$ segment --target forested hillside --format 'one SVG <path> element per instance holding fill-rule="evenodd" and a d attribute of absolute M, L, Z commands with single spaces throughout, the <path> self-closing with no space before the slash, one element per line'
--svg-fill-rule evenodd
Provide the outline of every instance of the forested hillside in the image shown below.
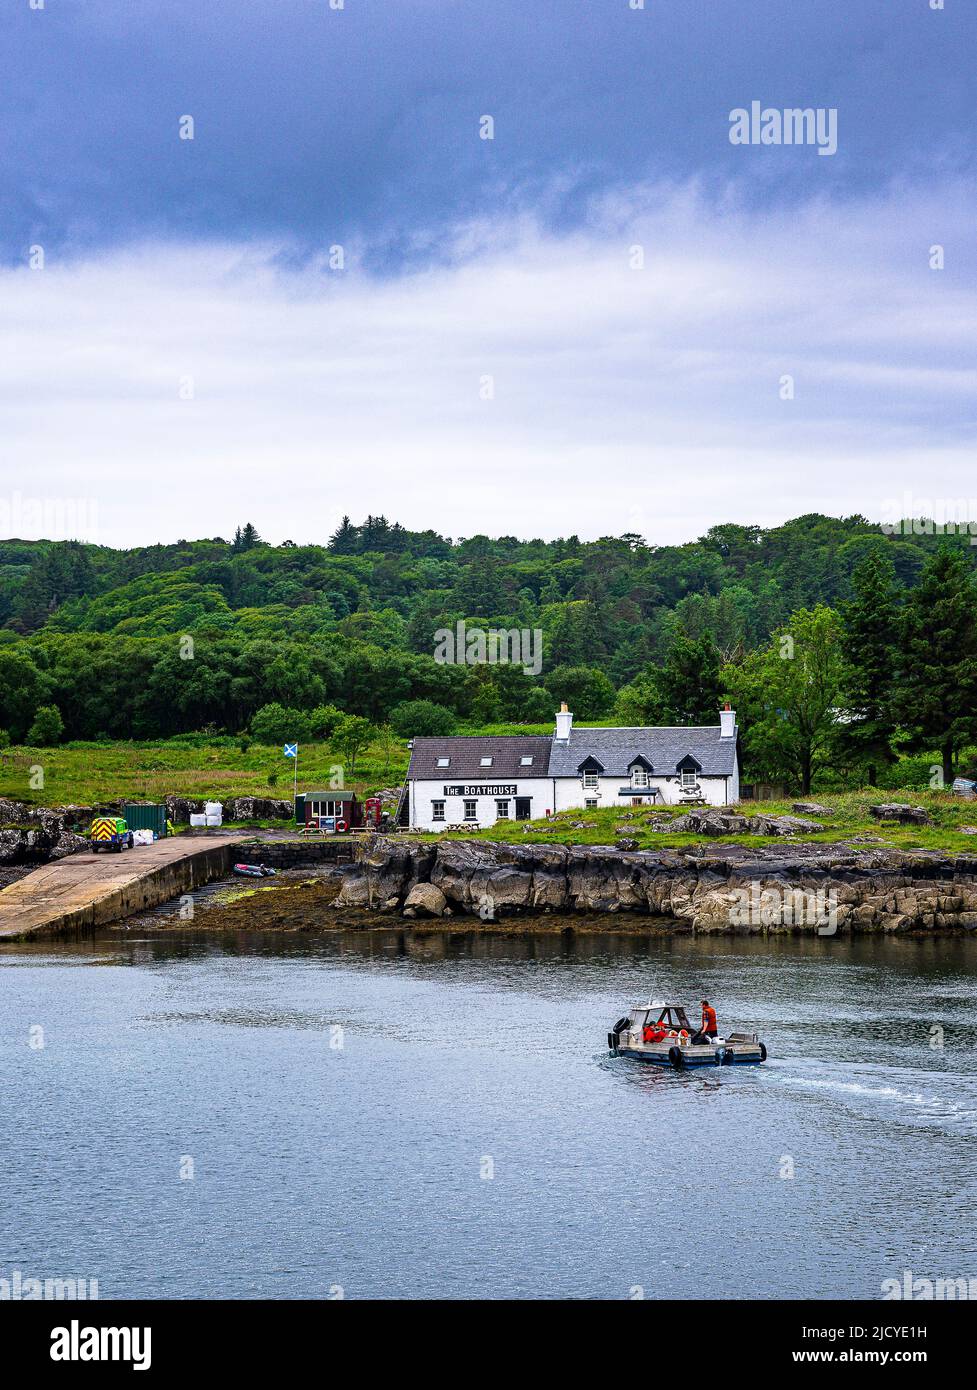
<path fill-rule="evenodd" d="M 757 725 L 770 715 L 770 672 L 760 665 L 773 635 L 795 628 L 796 639 L 825 642 L 833 705 L 853 686 L 844 626 L 831 627 L 857 594 L 856 573 L 879 563 L 886 570 L 886 645 L 874 655 L 886 670 L 886 711 L 908 639 L 909 599 L 941 547 L 951 546 L 958 568 L 958 599 L 972 622 L 974 551 L 966 537 L 945 538 L 930 533 L 887 536 L 866 518 L 808 515 L 773 529 L 725 524 L 682 546 L 653 546 L 635 534 L 592 541 L 473 537 L 455 542 L 432 531 L 412 532 L 377 516 L 356 527 L 347 520 L 323 546 L 265 545 L 251 524 L 224 538 L 120 550 L 68 542 L 0 541 L 0 727 L 16 742 L 29 737 L 40 707 L 55 707 L 63 739 L 158 738 L 199 730 L 246 732 L 269 706 L 303 713 L 307 737 L 345 711 L 404 733 L 451 727 L 452 721 L 549 721 L 559 699 L 568 699 L 578 718 L 690 720 L 709 714 L 720 694 L 732 694 Z M 537 678 L 506 665 L 444 665 L 434 661 L 435 631 L 461 621 L 484 628 L 540 628 L 544 635 L 543 667 Z M 781 756 L 752 749 L 757 770 L 776 772 Z M 953 753 L 970 737 L 966 708 L 958 718 Z M 883 729 L 870 756 L 885 761 Z M 830 614 L 807 632 L 803 615 Z M 267 734 L 275 737 L 274 718 L 264 714 Z"/>

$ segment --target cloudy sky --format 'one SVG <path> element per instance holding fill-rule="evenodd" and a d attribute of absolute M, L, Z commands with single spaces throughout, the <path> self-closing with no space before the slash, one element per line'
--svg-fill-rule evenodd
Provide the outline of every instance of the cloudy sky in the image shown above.
<path fill-rule="evenodd" d="M 808 7 L 771 0 L 569 0 L 343 0 L 105 0 L 18 1 L 5 12 L 0 175 L 0 530 L 33 535 L 38 505 L 78 506 L 88 532 L 109 545 L 227 534 L 249 517 L 269 540 L 324 541 L 343 514 L 375 513 L 447 534 L 596 535 L 638 531 L 654 542 L 689 540 L 721 520 L 770 523 L 811 510 L 877 516 L 977 495 L 974 448 L 977 325 L 974 172 L 976 7 L 967 0 L 824 0 Z M 730 144 L 730 111 L 763 106 L 836 110 L 838 152 L 822 156 L 816 145 Z"/>

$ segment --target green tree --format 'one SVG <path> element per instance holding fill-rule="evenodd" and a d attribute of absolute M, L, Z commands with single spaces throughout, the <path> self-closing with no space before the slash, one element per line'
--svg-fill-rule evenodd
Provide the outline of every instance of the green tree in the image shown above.
<path fill-rule="evenodd" d="M 837 726 L 837 711 L 844 669 L 841 645 L 842 629 L 838 613 L 822 604 L 811 610 L 799 609 L 766 649 L 752 653 L 740 667 L 727 668 L 723 676 L 733 692 L 744 731 L 744 744 L 747 762 L 759 775 L 795 781 L 803 793 L 809 793 L 814 773 L 830 752 Z"/>
<path fill-rule="evenodd" d="M 893 716 L 893 691 L 898 672 L 900 621 L 899 599 L 893 563 L 882 547 L 875 547 L 857 565 L 852 574 L 853 599 L 842 606 L 844 672 L 841 693 L 846 719 L 838 728 L 839 746 L 854 762 L 865 767 L 869 785 L 876 786 L 878 766 L 890 765 L 897 760 L 891 744 L 896 729 Z"/>
<path fill-rule="evenodd" d="M 720 655 L 710 632 L 706 631 L 701 637 L 693 639 L 682 633 L 676 634 L 662 667 L 655 677 L 659 697 L 661 717 L 664 723 L 691 725 L 710 725 L 718 722 L 718 711 L 723 690 L 720 669 Z"/>
<path fill-rule="evenodd" d="M 36 747 L 49 747 L 55 745 L 60 741 L 64 731 L 64 725 L 59 709 L 54 705 L 43 705 L 38 708 L 27 736 L 29 744 Z"/>
<path fill-rule="evenodd" d="M 347 715 L 341 720 L 334 734 L 334 742 L 344 757 L 346 773 L 351 777 L 355 770 L 356 759 L 360 752 L 368 745 L 375 734 L 374 725 L 368 720 L 359 716 Z"/>
<path fill-rule="evenodd" d="M 618 692 L 614 707 L 614 719 L 625 727 L 655 726 L 663 723 L 661 697 L 655 671 L 647 670 L 638 673 L 631 682 L 621 687 Z"/>
<path fill-rule="evenodd" d="M 606 715 L 613 706 L 615 695 L 614 688 L 609 678 L 600 670 L 586 666 L 562 665 L 547 673 L 547 687 L 556 693 L 558 701 L 566 701 L 577 719 L 598 719 Z"/>
<path fill-rule="evenodd" d="M 530 689 L 522 700 L 519 714 L 521 722 L 532 723 L 545 723 L 554 721 L 557 707 L 553 697 L 547 688 L 538 686 Z"/>
<path fill-rule="evenodd" d="M 911 594 L 906 606 L 902 640 L 903 668 L 898 690 L 901 713 L 900 724 L 907 730 L 906 745 L 911 751 L 939 750 L 941 756 L 943 781 L 948 785 L 954 778 L 954 762 L 962 746 L 977 737 L 977 591 L 963 552 L 943 546 L 925 564 L 917 587 Z"/>
<path fill-rule="evenodd" d="M 271 745 L 281 744 L 310 739 L 312 735 L 309 716 L 302 711 L 292 708 L 284 707 L 275 701 L 261 707 L 253 716 L 251 722 L 251 733 L 260 744 Z"/>
<path fill-rule="evenodd" d="M 450 735 L 456 731 L 457 719 L 454 713 L 443 705 L 427 699 L 419 699 L 400 703 L 391 709 L 389 722 L 396 734 L 403 738 Z"/>
<path fill-rule="evenodd" d="M 46 680 L 26 650 L 21 650 L 17 647 L 3 646 L 0 650 L 0 723 L 9 730 L 15 742 L 19 742 L 26 733 L 34 712 L 43 698 L 48 693 Z"/>

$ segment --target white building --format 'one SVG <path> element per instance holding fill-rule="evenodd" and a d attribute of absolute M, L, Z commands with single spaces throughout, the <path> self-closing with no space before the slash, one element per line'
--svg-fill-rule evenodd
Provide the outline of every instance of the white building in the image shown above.
<path fill-rule="evenodd" d="M 691 727 L 573 728 L 573 717 L 564 704 L 556 717 L 555 736 L 467 737 L 463 736 L 418 738 L 413 741 L 402 823 L 431 831 L 455 824 L 487 829 L 501 819 L 535 820 L 562 810 L 666 804 L 729 805 L 739 800 L 738 734 L 734 710 L 723 709 L 717 725 Z"/>
<path fill-rule="evenodd" d="M 501 819 L 529 820 L 544 817 L 553 811 L 553 785 L 547 774 L 551 739 L 545 736 L 480 737 L 452 736 L 448 737 L 418 737 L 413 740 L 408 776 L 408 802 L 402 820 L 417 828 L 438 830 L 450 825 L 491 826 Z"/>
<path fill-rule="evenodd" d="M 612 728 L 573 728 L 573 716 L 564 705 L 556 717 L 556 731 L 550 751 L 549 772 L 554 784 L 554 810 L 701 802 L 718 807 L 739 801 L 739 758 L 735 712 L 728 708 L 720 712 L 717 726 L 695 726 Z"/>

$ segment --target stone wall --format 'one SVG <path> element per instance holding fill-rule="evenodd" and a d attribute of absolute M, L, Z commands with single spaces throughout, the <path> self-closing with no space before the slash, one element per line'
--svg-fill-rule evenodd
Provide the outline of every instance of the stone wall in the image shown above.
<path fill-rule="evenodd" d="M 356 863 L 346 870 L 336 906 L 421 915 L 473 914 L 490 921 L 507 916 L 545 912 L 636 913 L 674 921 L 702 932 L 881 932 L 973 930 L 977 925 L 977 857 L 849 846 L 694 847 L 690 850 L 626 851 L 604 846 L 514 845 L 477 841 L 447 841 L 434 845 L 378 837 L 359 851 Z M 420 884 L 430 884 L 438 893 L 413 893 Z"/>

